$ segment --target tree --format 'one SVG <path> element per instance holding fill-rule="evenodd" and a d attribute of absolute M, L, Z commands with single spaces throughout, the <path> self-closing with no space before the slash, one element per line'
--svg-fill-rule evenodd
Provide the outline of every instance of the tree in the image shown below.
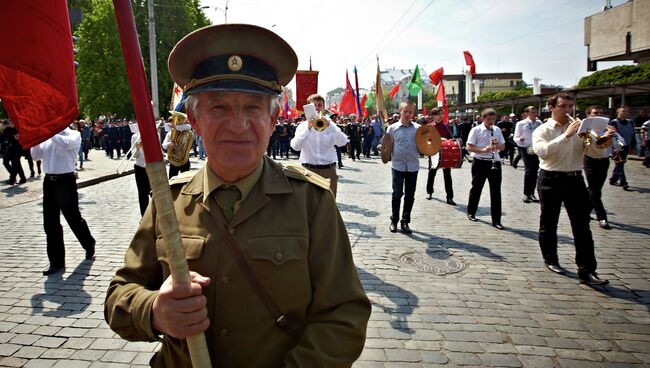
<path fill-rule="evenodd" d="M 595 72 L 588 76 L 581 78 L 577 85 L 577 88 L 581 88 L 599 86 L 606 86 L 612 84 L 620 84 L 643 80 L 650 80 L 650 64 L 640 64 L 638 65 L 631 65 L 617 66 L 607 69 Z"/>
<path fill-rule="evenodd" d="M 77 59 L 79 63 L 77 78 L 80 111 L 90 117 L 96 116 L 100 113 L 112 113 L 127 117 L 133 116 L 133 107 L 117 29 L 112 1 L 108 0 L 92 0 L 86 9 L 91 9 L 84 13 L 84 19 L 77 30 L 79 53 Z M 156 25 L 158 78 L 160 109 L 163 114 L 169 105 L 173 83 L 166 68 L 168 55 L 175 44 L 185 35 L 191 31 L 210 24 L 208 20 L 200 9 L 198 0 L 156 0 L 155 13 Z M 147 0 L 137 0 L 132 3 L 144 64 L 149 76 L 149 62 L 148 19 Z"/>
<path fill-rule="evenodd" d="M 477 97 L 477 102 L 483 102 L 496 101 L 515 97 L 526 96 L 533 96 L 533 89 L 525 87 L 520 87 L 513 90 L 508 90 L 493 92 L 486 93 L 482 94 Z"/>

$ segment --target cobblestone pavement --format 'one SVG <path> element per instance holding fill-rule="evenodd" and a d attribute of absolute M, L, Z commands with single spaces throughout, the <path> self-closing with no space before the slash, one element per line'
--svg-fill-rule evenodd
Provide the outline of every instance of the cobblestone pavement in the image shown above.
<path fill-rule="evenodd" d="M 470 223 L 465 216 L 470 180 L 469 164 L 453 172 L 456 208 L 445 204 L 442 175 L 437 176 L 433 201 L 425 200 L 426 169 L 420 171 L 411 226 L 415 231 L 411 236 L 388 232 L 391 187 L 390 168 L 375 158 L 354 162 L 346 160 L 340 174 L 338 204 L 348 229 L 359 274 L 373 304 L 365 350 L 354 367 L 623 367 L 650 366 L 650 237 L 649 212 L 650 172 L 637 161 L 629 162 L 627 168 L 631 191 L 606 185 L 603 193 L 613 229 L 604 231 L 592 223 L 600 274 L 612 282 L 608 287 L 592 288 L 580 285 L 574 272 L 565 278 L 545 271 L 536 239 L 540 205 L 522 203 L 523 170 L 504 167 L 502 188 L 505 232 L 492 228 L 489 215 L 489 192 L 486 186 L 477 215 L 479 223 Z M 47 278 L 40 275 L 47 264 L 40 198 L 0 209 L 0 366 L 49 367 L 119 367 L 146 365 L 157 344 L 125 342 L 112 332 L 103 320 L 103 301 L 109 280 L 122 261 L 124 252 L 139 220 L 135 180 L 130 175 L 80 189 L 81 210 L 98 242 L 96 261 L 83 261 L 84 252 L 67 226 L 63 225 L 67 247 L 67 271 L 61 277 Z M 574 270 L 572 237 L 566 214 L 561 214 L 559 230 L 560 263 Z"/>

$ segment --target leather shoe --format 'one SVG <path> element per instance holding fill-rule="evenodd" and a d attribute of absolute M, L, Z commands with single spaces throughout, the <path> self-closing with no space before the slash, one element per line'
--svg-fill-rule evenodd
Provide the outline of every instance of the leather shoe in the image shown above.
<path fill-rule="evenodd" d="M 85 255 L 85 260 L 94 260 L 95 256 L 94 258 L 95 253 L 95 249 L 94 244 L 92 247 L 86 250 Z"/>
<path fill-rule="evenodd" d="M 558 264 L 547 264 L 546 267 L 551 271 L 560 275 L 565 275 L 567 271 L 562 267 Z"/>
<path fill-rule="evenodd" d="M 626 191 L 630 190 L 629 189 L 629 185 L 625 184 L 623 186 L 622 184 L 622 189 Z"/>
<path fill-rule="evenodd" d="M 475 222 L 478 221 L 475 216 L 476 215 L 468 214 L 467 213 L 467 218 L 471 221 Z"/>
<path fill-rule="evenodd" d="M 431 200 L 432 198 L 432 194 L 428 194 L 427 196 L 427 200 Z"/>
<path fill-rule="evenodd" d="M 48 269 L 45 270 L 41 273 L 45 276 L 48 276 L 59 272 L 63 272 L 65 269 L 65 267 L 63 266 L 56 266 L 50 265 Z"/>
<path fill-rule="evenodd" d="M 453 200 L 452 198 L 447 198 L 446 203 L 453 206 L 456 206 L 456 204 Z"/>
<path fill-rule="evenodd" d="M 407 222 L 402 221 L 400 224 L 401 230 L 402 233 L 407 234 L 411 234 L 412 232 L 412 231 L 409 226 Z"/>
<path fill-rule="evenodd" d="M 527 195 L 529 196 L 525 196 L 523 199 L 523 202 L 526 203 L 531 203 L 532 201 L 532 199 L 530 195 Z"/>
<path fill-rule="evenodd" d="M 389 226 L 389 228 L 390 232 L 395 233 L 397 232 L 397 225 L 398 224 L 390 222 L 392 223 Z"/>
<path fill-rule="evenodd" d="M 540 200 L 536 197 L 534 196 L 536 195 L 530 195 L 529 197 L 531 198 L 532 202 L 538 203 L 539 201 Z"/>
<path fill-rule="evenodd" d="M 604 229 L 608 230 L 612 228 L 611 227 L 608 222 L 607 220 L 600 220 L 599 222 L 599 226 L 603 229 Z"/>
<path fill-rule="evenodd" d="M 494 223 L 493 226 L 498 229 L 500 230 L 504 230 L 506 228 L 500 223 Z"/>
<path fill-rule="evenodd" d="M 596 273 L 594 272 L 590 272 L 592 273 L 583 274 L 579 275 L 580 281 L 583 284 L 596 286 L 609 284 L 609 281 L 604 279 L 600 279 Z"/>

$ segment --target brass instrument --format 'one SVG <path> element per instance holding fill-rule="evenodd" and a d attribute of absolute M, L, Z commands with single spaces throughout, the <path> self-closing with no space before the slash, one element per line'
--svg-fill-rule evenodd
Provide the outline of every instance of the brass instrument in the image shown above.
<path fill-rule="evenodd" d="M 320 132 L 325 130 L 329 126 L 330 122 L 328 118 L 327 119 L 327 114 L 323 113 L 324 112 L 319 112 L 318 116 L 312 121 L 313 126 L 316 130 Z"/>
<path fill-rule="evenodd" d="M 168 161 L 175 166 L 180 166 L 184 164 L 188 161 L 194 138 L 194 134 L 190 129 L 181 131 L 177 129 L 177 125 L 185 124 L 187 120 L 187 115 L 181 112 L 174 111 L 170 111 L 172 118 L 171 130 L 172 129 L 170 140 L 176 145 L 173 149 L 168 150 L 167 155 Z"/>
<path fill-rule="evenodd" d="M 416 133 L 415 140 L 417 150 L 420 154 L 431 157 L 439 152 L 441 148 L 441 138 L 440 134 L 436 128 L 428 124 L 424 124 L 419 127 Z"/>
<path fill-rule="evenodd" d="M 139 137 L 138 137 L 135 144 L 131 146 L 131 147 L 126 153 L 116 169 L 116 171 L 118 175 L 122 175 L 122 174 L 127 167 L 129 162 L 130 162 L 131 158 L 135 157 L 141 147 L 141 142 Z M 139 136 L 139 133 L 135 133 L 138 134 Z"/>
<path fill-rule="evenodd" d="M 605 137 L 606 136 L 601 136 L 598 132 L 591 129 L 587 129 L 585 133 L 581 133 L 580 136 L 583 138 L 584 144 L 587 147 L 595 144 L 597 149 L 604 149 L 609 147 L 612 145 L 613 139 L 612 141 L 613 136 Z M 568 120 L 569 118 L 570 123 L 576 122 L 581 122 L 581 120 L 573 117 L 567 114 Z"/>

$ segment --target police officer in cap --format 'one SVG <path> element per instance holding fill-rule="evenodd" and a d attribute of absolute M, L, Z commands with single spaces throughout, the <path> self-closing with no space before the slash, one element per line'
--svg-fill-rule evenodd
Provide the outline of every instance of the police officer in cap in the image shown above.
<path fill-rule="evenodd" d="M 151 365 L 157 367 L 191 367 L 185 337 L 205 333 L 212 364 L 218 367 L 351 366 L 363 349 L 366 327 L 370 313 L 370 304 L 361 285 L 353 260 L 348 236 L 327 180 L 300 167 L 282 166 L 263 155 L 279 112 L 278 95 L 295 74 L 298 62 L 294 51 L 283 39 L 266 29 L 250 25 L 224 24 L 200 29 L 184 37 L 171 52 L 168 64 L 172 79 L 184 88 L 188 118 L 197 133 L 203 137 L 208 160 L 198 172 L 179 175 L 171 181 L 175 209 L 192 279 L 191 286 L 172 284 L 165 252 L 161 245 L 155 205 L 150 204 L 130 245 L 124 264 L 110 283 L 105 306 L 106 320 L 113 330 L 129 341 L 162 341 L 161 350 L 152 358 Z M 268 304 L 273 303 L 283 315 L 276 319 Z M 244 272 L 245 266 L 235 261 L 236 255 L 245 261 L 253 274 Z M 261 290 L 269 296 L 270 301 L 260 297 Z M 291 221 L 277 214 L 292 214 Z M 237 246 L 224 242 L 231 237 Z"/>

